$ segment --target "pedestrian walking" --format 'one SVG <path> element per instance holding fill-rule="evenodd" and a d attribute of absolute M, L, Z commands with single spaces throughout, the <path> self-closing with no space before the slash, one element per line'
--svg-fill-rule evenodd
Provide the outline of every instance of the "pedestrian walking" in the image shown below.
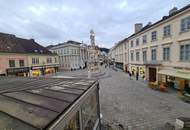
<path fill-rule="evenodd" d="M 132 78 L 131 77 L 132 75 L 130 71 L 128 73 L 131 80 Z"/>
<path fill-rule="evenodd" d="M 137 71 L 136 75 L 136 79 L 137 81 L 139 77 L 139 73 Z"/>

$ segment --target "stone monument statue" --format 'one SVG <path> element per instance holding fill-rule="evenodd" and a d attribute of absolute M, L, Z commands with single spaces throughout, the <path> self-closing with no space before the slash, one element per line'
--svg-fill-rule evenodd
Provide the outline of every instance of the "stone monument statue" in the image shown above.
<path fill-rule="evenodd" d="M 88 76 L 90 79 L 91 75 L 91 74 L 96 73 L 100 72 L 99 71 L 99 67 L 98 54 L 98 47 L 95 46 L 95 34 L 93 30 L 90 30 L 90 38 L 91 44 L 88 48 Z"/>
<path fill-rule="evenodd" d="M 91 46 L 95 46 L 95 34 L 93 30 L 90 30 L 90 34 Z"/>

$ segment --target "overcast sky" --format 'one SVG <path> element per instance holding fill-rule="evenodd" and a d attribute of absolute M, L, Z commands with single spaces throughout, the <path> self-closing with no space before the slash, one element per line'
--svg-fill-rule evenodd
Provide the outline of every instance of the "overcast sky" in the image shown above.
<path fill-rule="evenodd" d="M 90 29 L 94 30 L 96 34 L 96 42 L 98 45 L 110 48 L 117 42 L 130 35 L 134 32 L 134 24 L 141 22 L 145 25 L 150 21 L 154 22 L 161 19 L 163 15 L 168 15 L 168 10 L 175 6 L 179 8 L 190 4 L 190 0 L 0 0 L 0 32 L 2 32 L 14 34 L 19 37 L 28 38 L 28 39 L 33 38 L 42 45 L 46 46 L 50 44 L 55 44 L 63 42 L 69 40 L 84 41 L 85 43 L 89 43 L 89 33 Z"/>

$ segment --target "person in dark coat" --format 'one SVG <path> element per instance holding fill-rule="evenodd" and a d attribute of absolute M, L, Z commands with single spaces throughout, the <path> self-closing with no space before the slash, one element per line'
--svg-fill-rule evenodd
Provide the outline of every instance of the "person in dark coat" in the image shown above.
<path fill-rule="evenodd" d="M 131 80 L 131 78 L 132 74 L 131 74 L 130 70 L 128 73 Z"/>
<path fill-rule="evenodd" d="M 136 75 L 136 79 L 137 81 L 139 77 L 139 73 L 137 71 Z"/>

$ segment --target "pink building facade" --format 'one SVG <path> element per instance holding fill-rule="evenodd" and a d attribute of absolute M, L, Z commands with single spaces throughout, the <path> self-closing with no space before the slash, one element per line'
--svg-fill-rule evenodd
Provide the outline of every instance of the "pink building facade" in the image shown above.
<path fill-rule="evenodd" d="M 27 56 L 23 54 L 9 53 L 0 53 L 0 75 L 14 75 L 27 76 L 29 74 L 29 70 L 28 65 Z"/>

